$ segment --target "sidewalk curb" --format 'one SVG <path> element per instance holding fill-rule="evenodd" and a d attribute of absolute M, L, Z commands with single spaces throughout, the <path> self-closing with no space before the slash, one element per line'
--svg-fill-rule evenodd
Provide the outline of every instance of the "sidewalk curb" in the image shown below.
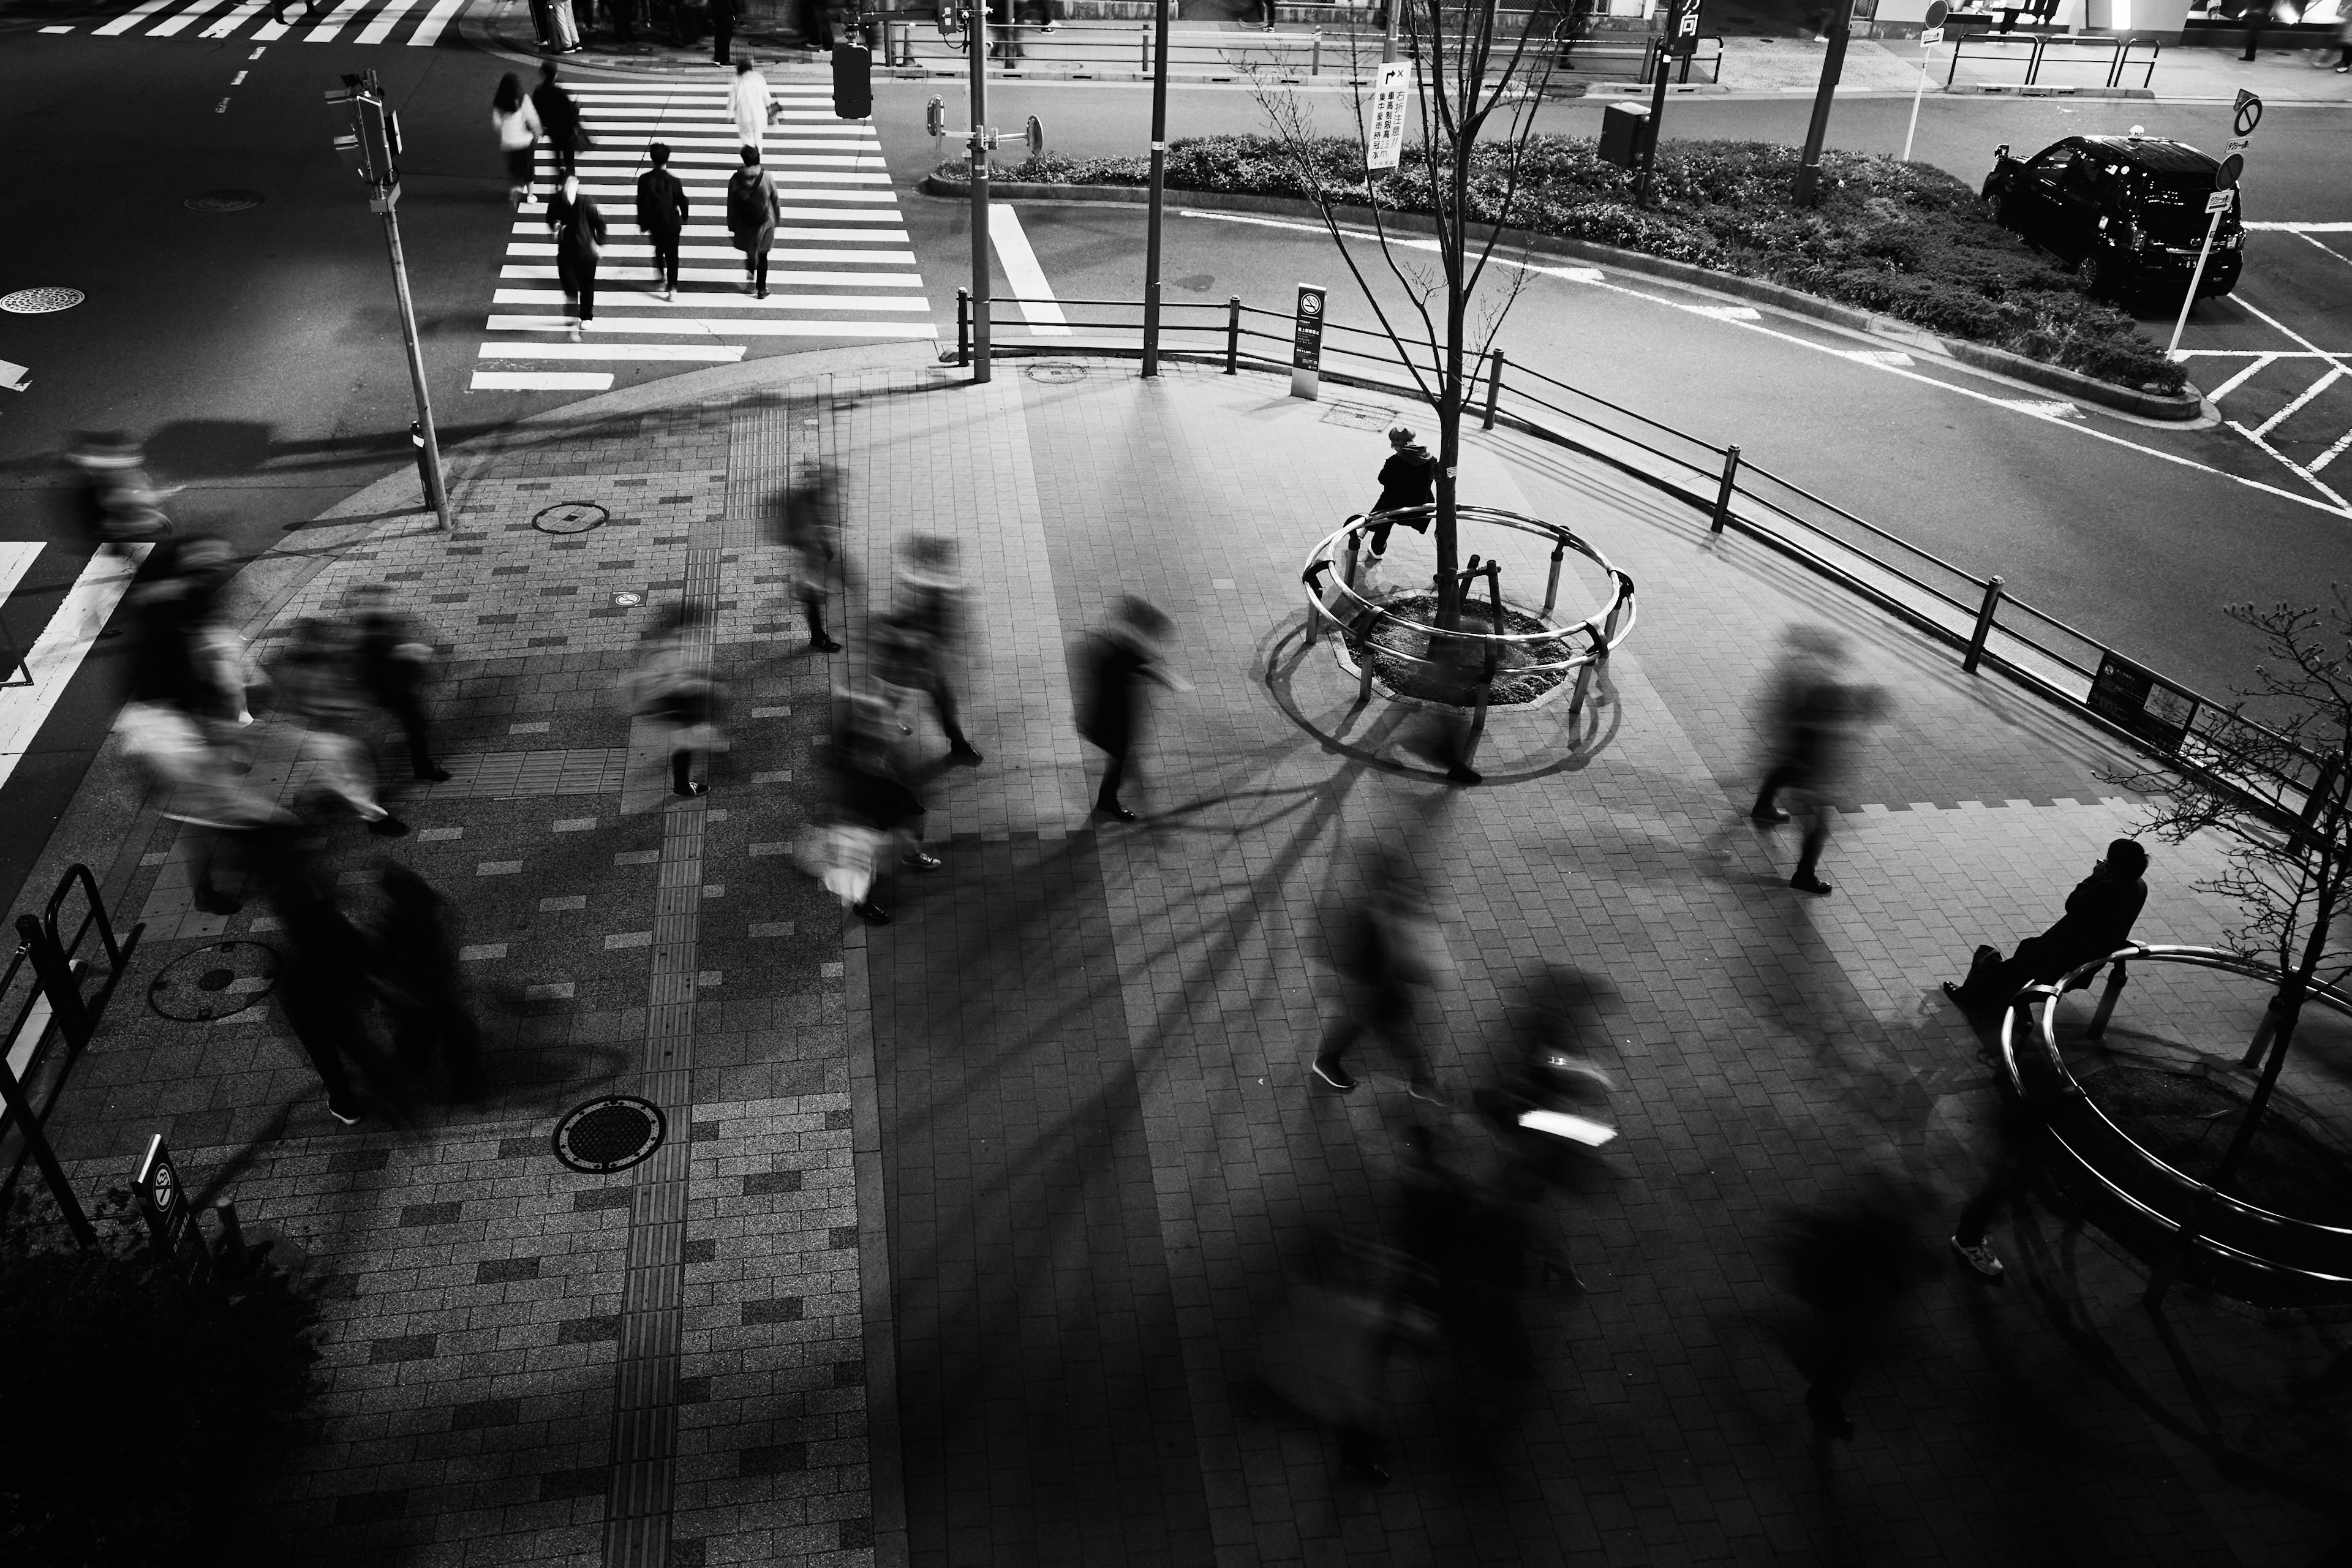
<path fill-rule="evenodd" d="M 1591 262 L 1772 305 L 1791 313 L 1901 343 L 1906 347 L 2147 419 L 2179 425 L 2195 422 L 2208 411 L 2202 395 L 2172 396 L 2137 391 L 1986 345 L 1948 339 L 1897 319 L 1821 299 L 1785 286 L 1582 240 L 1522 234 L 1515 240 L 1535 253 Z M 1142 205 L 1150 199 L 1145 187 L 1036 184 L 1000 181 L 991 184 L 994 199 Z M 1191 192 L 1172 192 L 1181 205 L 1213 210 L 1321 218 L 1321 209 L 1300 198 Z M 918 184 L 923 195 L 959 199 L 968 195 L 968 184 L 945 179 L 934 170 Z M 1417 234 L 1433 233 L 1434 222 L 1420 215 L 1381 212 L 1380 222 Z M 1376 216 L 1369 209 L 1339 206 L 1332 213 L 1339 221 L 1370 224 Z"/>

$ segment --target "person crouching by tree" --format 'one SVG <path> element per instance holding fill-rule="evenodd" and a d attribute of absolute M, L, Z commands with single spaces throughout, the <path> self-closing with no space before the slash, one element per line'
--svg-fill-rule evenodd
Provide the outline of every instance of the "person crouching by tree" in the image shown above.
<path fill-rule="evenodd" d="M 1371 510 L 1374 515 L 1433 504 L 1433 488 L 1436 468 L 1434 456 L 1420 444 L 1413 430 L 1401 426 L 1388 431 L 1391 452 L 1379 473 L 1380 494 Z M 1372 528 L 1368 535 L 1374 561 L 1385 555 L 1393 521 L 1382 521 Z M 1428 516 L 1404 520 L 1405 525 L 1425 534 L 1430 526 Z"/>

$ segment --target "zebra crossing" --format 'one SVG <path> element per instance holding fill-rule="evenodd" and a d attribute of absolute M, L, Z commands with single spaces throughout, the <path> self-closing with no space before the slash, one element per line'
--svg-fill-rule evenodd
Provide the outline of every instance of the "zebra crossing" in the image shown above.
<path fill-rule="evenodd" d="M 726 181 L 741 162 L 727 82 L 569 83 L 593 144 L 577 156 L 582 192 L 603 208 L 609 234 L 599 268 L 594 314 L 573 342 L 555 260 L 556 246 L 537 203 L 515 216 L 470 390 L 607 391 L 616 372 L 594 367 L 631 362 L 739 362 L 754 344 L 776 339 L 935 339 L 939 335 L 874 127 L 835 118 L 823 84 L 772 83 L 782 117 L 762 136 L 761 161 L 778 188 L 782 207 L 764 300 L 744 292 L 742 257 L 731 245 L 724 219 Z M 669 168 L 685 184 L 690 209 L 680 247 L 679 289 L 674 301 L 653 292 L 652 244 L 634 227 L 635 180 L 649 165 L 644 149 L 656 140 L 672 148 Z M 542 152 L 538 174 L 551 176 L 551 160 Z"/>
<path fill-rule="evenodd" d="M 141 0 L 140 4 L 90 30 L 93 37 L 194 37 L 205 41 L 237 37 L 263 45 L 286 37 L 300 43 L 375 44 L 395 42 L 431 47 L 446 33 L 468 0 Z"/>

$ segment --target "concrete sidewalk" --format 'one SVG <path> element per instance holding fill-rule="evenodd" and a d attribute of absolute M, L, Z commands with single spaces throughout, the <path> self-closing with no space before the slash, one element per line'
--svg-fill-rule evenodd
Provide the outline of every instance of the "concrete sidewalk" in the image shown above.
<path fill-rule="evenodd" d="M 90 860 L 149 940 L 54 1124 L 85 1188 L 121 1179 L 149 1131 L 165 1131 L 195 1182 L 289 1239 L 331 1283 L 325 1432 L 274 1488 L 260 1560 L 378 1563 L 2303 1563 L 2342 1539 L 2344 1400 L 2310 1384 L 2341 1336 L 2179 1297 L 2160 1323 L 2138 1310 L 2139 1268 L 2036 1199 L 1995 1229 L 2012 1275 L 1996 1289 L 1954 1268 L 1911 1301 L 1894 1353 L 1856 1391 L 1852 1444 L 1809 1440 L 1774 1258 L 1780 1217 L 1867 1169 L 1901 1169 L 1956 1197 L 1976 1180 L 1991 1100 L 1982 1044 L 1936 991 L 1975 944 L 2033 931 L 2133 809 L 2099 781 L 2110 748 L 1623 476 L 1516 435 L 1472 444 L 1466 496 L 1574 524 L 1640 583 L 1641 618 L 1595 710 L 1496 717 L 1475 791 L 1445 787 L 1320 650 L 1300 648 L 1297 571 L 1313 542 L 1367 500 L 1394 405 L 1367 392 L 1298 402 L 1276 378 L 1095 360 L 1003 364 L 984 388 L 905 350 L 845 350 L 684 375 L 532 421 L 456 455 L 459 532 L 431 532 L 388 479 L 248 571 L 247 604 L 266 629 L 388 580 L 442 629 L 450 678 L 435 694 L 456 779 L 413 796 L 410 840 L 343 839 L 352 897 L 384 857 L 415 867 L 458 901 L 491 1035 L 492 1100 L 453 1113 L 379 1068 L 368 1124 L 339 1129 L 269 1006 L 191 1023 L 142 1005 L 152 979 L 220 942 L 269 942 L 264 922 L 191 912 L 173 831 L 105 758 L 50 856 Z M 1399 1214 L 1402 1130 L 1423 1121 L 1466 1163 L 1486 1157 L 1469 1095 L 1495 1078 L 1501 1012 L 1554 963 L 1607 975 L 1617 1000 L 1584 1037 L 1623 1087 L 1611 1183 L 1546 1212 L 1589 1289 L 1529 1288 L 1533 1374 L 1507 1426 L 1479 1428 L 1451 1360 L 1400 1358 L 1381 1415 L 1396 1482 L 1375 1493 L 1346 1479 L 1329 1438 L 1259 1386 L 1265 1331 L 1318 1237 L 1389 1234 Z M 866 594 L 852 595 L 841 659 L 809 655 L 753 521 L 793 461 L 819 451 L 845 466 L 854 584 L 887 583 L 892 535 L 919 527 L 961 538 L 979 610 L 963 720 L 988 762 L 927 785 L 940 875 L 906 884 L 893 927 L 851 923 L 780 854 L 818 802 L 827 680 L 862 664 Z M 1458 968 L 1431 1045 L 1453 1110 L 1420 1105 L 1368 1047 L 1352 1097 L 1322 1089 L 1306 1066 L 1336 1004 L 1327 934 L 1376 844 L 1420 854 Z M 1864 754 L 1815 900 L 1785 887 L 1792 845 L 1746 825 L 1756 694 L 1784 626 L 1834 622 L 1896 704 Z M 662 801 L 611 689 L 645 619 L 683 593 L 714 601 L 737 742 L 703 803 Z M 1128 592 L 1176 617 L 1170 662 L 1197 690 L 1161 700 L 1133 827 L 1088 817 L 1095 758 L 1072 733 L 1070 642 Z M 574 1174 L 549 1152 L 559 1112 L 615 1090 L 664 1106 L 669 1152 L 614 1177 Z M 2240 1029 L 2242 999 L 2137 980 L 2122 1017 L 2132 1050 L 2160 1054 Z M 2212 861 L 2198 847 L 2157 849 L 2144 940 L 2210 941 L 2228 915 L 2189 886 Z M 585 535 L 533 528 L 549 507 L 605 508 Z"/>

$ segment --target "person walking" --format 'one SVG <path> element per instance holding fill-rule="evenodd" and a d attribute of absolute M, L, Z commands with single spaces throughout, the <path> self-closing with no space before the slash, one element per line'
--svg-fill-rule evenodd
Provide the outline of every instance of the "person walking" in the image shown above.
<path fill-rule="evenodd" d="M 950 668 L 963 632 L 965 587 L 959 572 L 956 542 L 942 535 L 915 534 L 903 541 L 889 614 L 877 629 L 877 644 L 896 638 L 897 671 L 883 678 L 932 699 L 950 747 L 950 762 L 975 767 L 984 761 L 961 728 L 956 693 Z"/>
<path fill-rule="evenodd" d="M 292 762 L 310 761 L 314 764 L 310 789 L 345 801 L 377 837 L 401 837 L 410 830 L 377 799 L 373 759 L 355 733 L 364 722 L 369 703 L 360 685 L 356 665 L 356 638 L 349 626 L 305 616 L 294 626 L 292 644 L 275 667 L 276 714 L 281 725 L 278 743 Z"/>
<path fill-rule="evenodd" d="M 1818 864 L 1831 832 L 1836 790 L 1846 773 L 1861 728 L 1883 710 L 1884 698 L 1873 689 L 1851 685 L 1843 679 L 1843 641 L 1822 627 L 1798 626 L 1789 633 L 1790 648 L 1780 667 L 1770 713 L 1778 751 L 1748 813 L 1752 821 L 1767 827 L 1790 822 L 1792 815 L 1777 805 L 1782 791 L 1791 792 L 1806 826 L 1799 859 L 1789 886 L 1815 896 L 1827 896 L 1833 888 L 1818 875 Z"/>
<path fill-rule="evenodd" d="M 1991 946 L 1979 947 L 1964 983 L 1943 982 L 1944 993 L 1963 1008 L 1976 1013 L 2005 1006 L 2029 984 L 2053 983 L 2080 966 L 2105 957 L 2128 944 L 2132 927 L 2144 906 L 2147 891 L 2143 878 L 2149 858 L 2143 846 L 2131 838 L 2116 838 L 2107 846 L 2104 856 L 2065 898 L 2063 915 L 2041 935 L 2023 941 L 2005 962 Z"/>
<path fill-rule="evenodd" d="M 541 63 L 540 83 L 531 90 L 530 102 L 548 144 L 559 177 L 570 176 L 574 171 L 577 154 L 585 142 L 581 113 L 577 103 L 557 81 L 557 64 L 551 59 Z"/>
<path fill-rule="evenodd" d="M 1374 515 L 1433 504 L 1435 458 L 1419 443 L 1414 431 L 1401 426 L 1388 431 L 1391 452 L 1379 473 L 1380 493 L 1370 510 Z M 1375 563 L 1385 554 L 1394 521 L 1381 521 L 1370 531 L 1369 537 Z M 1429 517 L 1403 519 L 1404 525 L 1425 534 L 1429 527 Z"/>
<path fill-rule="evenodd" d="M 1351 901 L 1335 946 L 1335 965 L 1343 982 L 1343 1014 L 1325 1035 L 1312 1065 L 1314 1074 L 1335 1090 L 1351 1091 L 1359 1081 L 1344 1067 L 1344 1053 L 1368 1030 L 1382 1034 L 1407 1066 L 1412 1096 L 1433 1103 L 1440 1101 L 1429 1058 L 1420 1044 L 1413 1020 L 1418 993 L 1433 985 L 1441 970 L 1450 966 L 1444 942 L 1417 877 L 1402 856 L 1385 847 L 1373 855 L 1366 894 Z"/>
<path fill-rule="evenodd" d="M 1801 1369 L 1811 1374 L 1803 1402 L 1818 1438 L 1852 1438 L 1854 1429 L 1843 1401 L 1862 1374 L 1888 1357 L 1899 1308 L 1926 1273 L 1929 1255 L 1919 1232 L 1925 1197 L 1914 1183 L 1885 1173 L 1869 1172 L 1829 1194 L 1818 1206 L 1784 1215 L 1777 1241 L 1780 1268 L 1788 1289 L 1811 1313 L 1790 1338 Z"/>
<path fill-rule="evenodd" d="M 709 12 L 713 33 L 713 63 L 722 67 L 730 65 L 731 42 L 737 20 L 740 11 L 741 0 L 709 0 Z"/>
<path fill-rule="evenodd" d="M 157 488 L 145 469 L 143 446 L 120 430 L 79 433 L 65 452 L 67 464 L 74 470 L 75 481 L 69 492 L 77 531 L 99 548 L 127 557 L 134 545 L 156 542 L 171 534 L 173 528 L 161 502 L 177 489 Z"/>
<path fill-rule="evenodd" d="M 669 756 L 672 793 L 682 799 L 708 795 L 709 784 L 693 779 L 695 758 L 726 749 L 717 717 L 722 693 L 710 670 L 710 655 L 699 633 L 708 616 L 702 605 L 689 600 L 671 608 L 645 636 L 638 666 L 623 679 L 632 713 L 656 727 Z"/>
<path fill-rule="evenodd" d="M 735 63 L 736 75 L 729 100 L 740 144 L 755 150 L 762 146 L 767 127 L 776 120 L 780 111 L 764 74 L 758 70 L 751 57 Z"/>
<path fill-rule="evenodd" d="M 1077 723 L 1081 737 L 1107 753 L 1107 765 L 1094 810 L 1122 823 L 1138 821 L 1137 814 L 1121 804 L 1118 795 L 1144 725 L 1144 683 L 1153 681 L 1177 692 L 1192 689 L 1187 683 L 1158 668 L 1159 646 L 1171 626 L 1166 615 L 1139 597 L 1123 597 L 1110 623 L 1091 637 L 1085 655 L 1084 704 Z"/>
<path fill-rule="evenodd" d="M 674 300 L 678 282 L 679 249 L 683 229 L 691 213 L 683 183 L 667 169 L 671 150 L 665 142 L 651 142 L 647 152 L 652 167 L 636 181 L 635 222 L 651 241 L 655 286 L 664 301 Z"/>
<path fill-rule="evenodd" d="M 882 847 L 873 855 L 872 876 L 864 896 L 850 910 L 869 924 L 887 925 L 893 917 L 878 898 L 887 889 L 887 868 L 895 863 L 922 873 L 936 872 L 944 863 L 920 847 L 927 808 L 907 782 L 904 753 L 908 729 L 900 715 L 898 704 L 877 681 L 844 688 L 835 704 L 834 743 L 827 749 L 835 772 L 837 813 L 848 824 L 877 837 Z"/>
<path fill-rule="evenodd" d="M 422 1075 L 440 1064 L 453 1101 L 479 1100 L 485 1089 L 478 1026 L 466 1000 L 456 935 L 446 900 L 413 869 L 388 864 L 382 872 L 378 882 L 385 901 L 383 916 L 371 934 L 375 987 L 392 1023 L 393 1050 L 412 1073 Z"/>
<path fill-rule="evenodd" d="M 841 533 L 837 472 L 831 464 L 811 463 L 803 480 L 788 488 L 780 500 L 778 540 L 788 551 L 792 563 L 792 591 L 801 605 L 809 627 L 812 649 L 827 654 L 842 652 L 842 645 L 827 634 L 824 611 L 829 601 L 831 577 L 840 555 Z"/>
<path fill-rule="evenodd" d="M 535 107 L 523 92 L 517 76 L 511 72 L 504 74 L 493 98 L 493 121 L 509 179 L 509 209 L 517 209 L 535 196 L 535 148 L 544 130 Z"/>
<path fill-rule="evenodd" d="M 748 143 L 741 148 L 742 165 L 730 176 L 727 189 L 727 219 L 732 243 L 745 256 L 746 289 L 759 298 L 766 298 L 770 250 L 781 216 L 780 195 L 760 162 L 760 147 Z"/>
<path fill-rule="evenodd" d="M 548 200 L 546 222 L 556 237 L 558 275 L 571 316 L 570 337 L 576 342 L 582 338 L 583 326 L 593 321 L 597 268 L 608 229 L 595 201 L 581 194 L 577 174 L 566 173 L 560 190 Z"/>
<path fill-rule="evenodd" d="M 288 1026 L 313 1066 L 326 1094 L 329 1112 L 343 1125 L 355 1125 L 364 1115 L 344 1058 L 361 1060 L 369 1037 L 358 1003 L 357 978 L 367 972 L 367 946 L 337 903 L 331 881 L 305 830 L 296 825 L 261 829 L 257 856 L 266 897 L 282 931 L 279 968 L 274 990 Z"/>
<path fill-rule="evenodd" d="M 351 595 L 358 630 L 357 661 L 361 687 L 401 726 L 409 754 L 413 776 L 421 782 L 446 783 L 451 775 L 434 762 L 423 691 L 430 678 L 435 649 L 417 628 L 392 605 L 390 588 L 382 584 L 365 584 Z"/>
<path fill-rule="evenodd" d="M 2334 68 L 2336 74 L 2352 73 L 2352 10 L 2347 10 L 2344 15 L 2337 37 L 2340 52 L 2339 60 Z"/>
<path fill-rule="evenodd" d="M 635 10 L 638 0 L 606 0 L 606 8 L 612 20 L 614 36 L 616 43 L 632 46 L 635 40 Z"/>

